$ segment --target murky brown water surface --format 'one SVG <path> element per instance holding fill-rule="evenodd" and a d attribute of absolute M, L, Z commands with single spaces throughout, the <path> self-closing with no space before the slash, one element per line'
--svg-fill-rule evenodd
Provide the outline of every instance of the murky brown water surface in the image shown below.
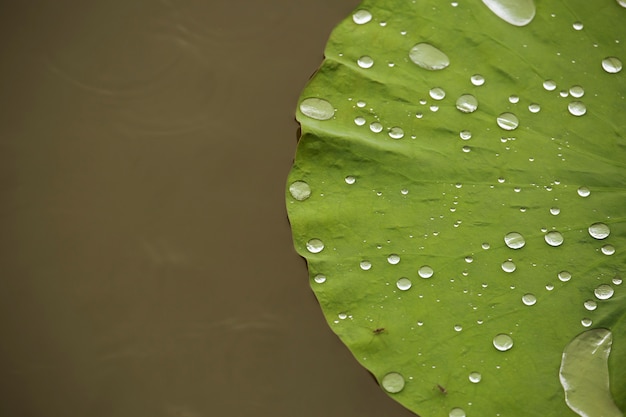
<path fill-rule="evenodd" d="M 292 1 L 163 0 L 33 1 L 3 3 L 0 7 L 0 185 L 1 189 L 0 286 L 0 368 L 2 372 L 0 415 L 16 417 L 105 417 L 303 416 L 412 416 L 385 395 L 330 331 L 310 290 L 305 265 L 293 250 L 284 205 L 284 183 L 295 151 L 297 126 L 293 116 L 298 94 L 319 63 L 329 31 L 359 3 L 355 0 Z"/>

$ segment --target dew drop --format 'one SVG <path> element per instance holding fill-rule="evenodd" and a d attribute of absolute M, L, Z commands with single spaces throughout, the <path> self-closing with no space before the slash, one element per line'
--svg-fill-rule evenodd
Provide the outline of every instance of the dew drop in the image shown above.
<path fill-rule="evenodd" d="M 587 197 L 589 196 L 591 192 L 589 189 L 589 188 L 582 186 L 584 187 L 579 187 L 577 191 L 578 195 L 582 197 Z"/>
<path fill-rule="evenodd" d="M 554 289 L 554 285 L 550 284 L 547 284 L 545 287 L 547 291 L 552 291 Z"/>
<path fill-rule="evenodd" d="M 466 413 L 465 412 L 462 408 L 456 407 L 452 409 L 451 409 L 449 413 L 449 417 L 466 417 Z"/>
<path fill-rule="evenodd" d="M 362 108 L 364 108 L 366 106 L 366 102 L 359 100 L 361 101 L 357 101 L 357 107 Z"/>
<path fill-rule="evenodd" d="M 441 70 L 447 67 L 450 63 L 448 56 L 442 51 L 428 43 L 419 43 L 412 47 L 409 53 L 409 56 L 412 62 L 425 69 L 430 70 Z"/>
<path fill-rule="evenodd" d="M 593 300 L 589 299 L 584 302 L 584 306 L 586 310 L 590 311 L 594 311 L 597 307 L 597 303 Z"/>
<path fill-rule="evenodd" d="M 615 252 L 615 248 L 611 245 L 604 245 L 601 249 L 602 253 L 605 255 L 609 256 L 614 254 Z"/>
<path fill-rule="evenodd" d="M 348 317 L 346 313 L 339 313 L 338 316 L 339 319 L 344 320 Z"/>
<path fill-rule="evenodd" d="M 552 207 L 551 209 L 550 207 L 550 212 L 552 215 L 556 215 L 560 214 L 560 209 L 557 207 Z"/>
<path fill-rule="evenodd" d="M 482 75 L 478 74 L 473 74 L 470 79 L 472 84 L 475 86 L 481 86 L 485 83 L 485 79 Z"/>
<path fill-rule="evenodd" d="M 388 263 L 394 265 L 399 263 L 400 261 L 400 256 L 396 254 L 390 254 L 387 258 Z"/>
<path fill-rule="evenodd" d="M 370 130 L 375 133 L 380 133 L 383 129 L 383 125 L 378 122 L 372 122 L 369 127 L 370 127 Z"/>
<path fill-rule="evenodd" d="M 559 246 L 563 243 L 564 239 L 561 233 L 557 231 L 552 231 L 547 233 L 544 237 L 545 240 L 548 245 L 555 247 Z"/>
<path fill-rule="evenodd" d="M 578 31 L 582 30 L 584 26 L 582 22 L 576 22 L 572 25 L 574 29 Z"/>
<path fill-rule="evenodd" d="M 600 300 L 606 300 L 612 297 L 614 293 L 614 289 L 609 285 L 607 284 L 602 284 L 597 287 L 594 291 L 595 296 Z"/>
<path fill-rule="evenodd" d="M 523 236 L 519 233 L 515 232 L 511 232 L 504 236 L 505 245 L 512 249 L 519 249 L 525 246 L 525 240 Z"/>
<path fill-rule="evenodd" d="M 608 237 L 610 233 L 610 229 L 609 226 L 603 223 L 595 223 L 590 226 L 589 225 L 588 231 L 591 236 L 596 239 L 600 240 L 604 239 Z"/>
<path fill-rule="evenodd" d="M 461 325 L 457 324 L 458 325 L 454 325 L 454 330 L 458 332 L 462 331 L 463 327 Z"/>
<path fill-rule="evenodd" d="M 423 266 L 418 269 L 418 275 L 422 278 L 430 278 L 433 276 L 434 272 L 434 271 L 430 266 L 426 265 Z"/>
<path fill-rule="evenodd" d="M 577 116 L 581 116 L 585 114 L 586 112 L 586 108 L 585 104 L 579 101 L 573 101 L 568 104 L 568 110 L 572 115 Z"/>
<path fill-rule="evenodd" d="M 469 94 L 463 94 L 457 99 L 456 104 L 456 108 L 464 113 L 471 113 L 477 110 L 478 106 L 478 100 L 473 95 Z"/>
<path fill-rule="evenodd" d="M 508 273 L 511 273 L 515 271 L 516 269 L 516 265 L 511 261 L 504 261 L 501 266 L 502 270 Z"/>
<path fill-rule="evenodd" d="M 364 260 L 360 262 L 360 268 L 365 271 L 371 269 L 372 264 L 371 263 L 371 262 L 367 260 Z"/>
<path fill-rule="evenodd" d="M 325 282 L 327 278 L 323 275 L 321 274 L 317 274 L 314 278 L 314 280 L 315 282 L 320 284 Z"/>
<path fill-rule="evenodd" d="M 496 335 L 493 339 L 493 344 L 496 349 L 500 351 L 506 351 L 512 348 L 513 346 L 513 339 L 509 335 L 503 333 Z"/>
<path fill-rule="evenodd" d="M 362 126 L 366 123 L 366 119 L 363 117 L 359 116 L 354 119 L 354 123 L 358 126 Z"/>
<path fill-rule="evenodd" d="M 490 248 L 490 244 L 486 242 L 485 242 L 481 244 L 482 249 L 487 250 Z"/>
<path fill-rule="evenodd" d="M 293 198 L 299 201 L 305 200 L 309 198 L 311 194 L 311 189 L 307 182 L 301 181 L 294 181 L 289 187 L 289 191 Z"/>
<path fill-rule="evenodd" d="M 612 279 L 613 284 L 617 285 L 621 285 L 623 281 L 619 276 L 617 276 Z"/>
<path fill-rule="evenodd" d="M 602 60 L 602 68 L 608 73 L 617 73 L 621 71 L 622 69 L 622 63 L 620 59 L 616 57 L 607 57 Z"/>
<path fill-rule="evenodd" d="M 317 253 L 321 252 L 324 248 L 324 243 L 319 239 L 311 239 L 306 243 L 306 247 L 309 252 L 313 253 Z"/>
<path fill-rule="evenodd" d="M 460 138 L 463 140 L 467 140 L 471 139 L 472 135 L 472 133 L 471 132 L 467 130 L 464 130 L 460 132 Z"/>
<path fill-rule="evenodd" d="M 472 263 L 473 261 L 473 257 L 469 256 L 465 257 L 465 262 L 468 263 Z"/>
<path fill-rule="evenodd" d="M 568 271 L 562 271 L 558 273 L 558 279 L 563 282 L 566 282 L 570 280 L 572 276 Z"/>
<path fill-rule="evenodd" d="M 519 123 L 517 116 L 510 112 L 506 112 L 501 114 L 497 118 L 497 123 L 499 127 L 505 130 L 510 131 L 515 129 L 518 127 Z"/>
<path fill-rule="evenodd" d="M 372 18 L 372 14 L 367 10 L 357 10 L 353 15 L 353 21 L 357 24 L 361 25 L 370 22 Z"/>
<path fill-rule="evenodd" d="M 543 86 L 545 90 L 549 91 L 553 91 L 556 89 L 557 85 L 555 81 L 553 80 L 546 80 L 543 82 Z"/>
<path fill-rule="evenodd" d="M 398 127 L 392 127 L 389 132 L 388 135 L 393 139 L 400 139 L 404 137 L 404 132 L 402 128 Z"/>
<path fill-rule="evenodd" d="M 364 69 L 366 69 L 371 68 L 374 64 L 374 62 L 372 58 L 368 56 L 361 56 L 357 61 L 358 66 Z"/>
<path fill-rule="evenodd" d="M 508 100 L 509 100 L 510 103 L 515 104 L 519 102 L 519 97 L 516 95 L 511 95 Z"/>
<path fill-rule="evenodd" d="M 529 293 L 522 295 L 522 300 L 523 304 L 528 305 L 526 306 L 531 306 L 535 304 L 537 300 L 535 295 L 530 293 Z"/>
<path fill-rule="evenodd" d="M 327 120 L 333 117 L 335 112 L 334 108 L 331 103 L 326 100 L 312 97 L 304 99 L 300 104 L 300 111 L 305 115 L 311 118 L 318 120 Z"/>
<path fill-rule="evenodd" d="M 408 278 L 404 277 L 403 277 L 399 279 L 398 280 L 396 283 L 397 288 L 403 291 L 405 291 L 411 288 L 412 284 L 412 283 Z"/>
<path fill-rule="evenodd" d="M 470 382 L 475 383 L 481 382 L 482 376 L 479 372 L 472 372 L 469 374 L 469 378 Z"/>
<path fill-rule="evenodd" d="M 445 92 L 442 88 L 438 87 L 434 87 L 436 88 L 432 88 L 429 92 L 430 97 L 434 99 L 435 100 L 441 100 L 444 98 L 445 98 L 446 93 Z"/>
<path fill-rule="evenodd" d="M 577 98 L 579 98 L 583 96 L 585 92 L 584 91 L 583 87 L 576 85 L 577 86 L 572 86 L 569 91 L 569 93 L 572 97 Z"/>
<path fill-rule="evenodd" d="M 468 153 L 471 152 L 471 147 L 467 146 L 463 146 L 462 149 L 462 150 L 464 153 Z"/>
<path fill-rule="evenodd" d="M 508 23 L 515 26 L 525 26 L 533 20 L 536 11 L 535 7 L 534 0 L 482 0 L 485 5 L 498 17 Z"/>
<path fill-rule="evenodd" d="M 353 176 L 346 176 L 344 180 L 347 184 L 351 185 L 355 183 L 356 182 L 356 178 Z"/>
<path fill-rule="evenodd" d="M 528 108 L 531 113 L 538 113 L 541 109 L 540 105 L 536 103 L 531 103 Z"/>
<path fill-rule="evenodd" d="M 390 393 L 396 393 L 400 392 L 404 388 L 405 382 L 404 377 L 400 373 L 392 372 L 385 375 L 382 379 L 381 384 L 386 391 Z"/>

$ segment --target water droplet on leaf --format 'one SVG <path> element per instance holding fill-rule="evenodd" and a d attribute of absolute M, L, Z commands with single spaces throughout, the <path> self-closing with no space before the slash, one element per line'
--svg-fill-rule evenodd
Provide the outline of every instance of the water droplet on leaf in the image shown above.
<path fill-rule="evenodd" d="M 616 57 L 607 57 L 602 60 L 602 68 L 608 73 L 617 73 L 621 71 L 622 69 L 622 63 L 620 59 Z"/>
<path fill-rule="evenodd" d="M 615 252 L 615 248 L 611 245 L 605 245 L 601 248 L 601 252 L 605 255 L 609 256 L 614 254 Z"/>
<path fill-rule="evenodd" d="M 361 56 L 357 61 L 358 66 L 364 69 L 366 69 L 371 68 L 374 64 L 374 62 L 372 58 L 368 56 Z"/>
<path fill-rule="evenodd" d="M 390 254 L 387 258 L 388 263 L 394 265 L 399 263 L 400 261 L 400 256 L 396 254 Z"/>
<path fill-rule="evenodd" d="M 324 248 L 324 243 L 319 239 L 311 239 L 306 243 L 306 247 L 308 251 L 315 254 L 321 252 Z"/>
<path fill-rule="evenodd" d="M 525 240 L 523 236 L 519 233 L 515 232 L 512 232 L 505 235 L 504 239 L 506 246 L 507 246 L 512 249 L 519 249 L 525 246 Z"/>
<path fill-rule="evenodd" d="M 445 99 L 445 92 L 442 88 L 436 87 L 434 88 L 432 88 L 429 92 L 430 97 L 436 100 L 442 100 L 444 97 Z"/>
<path fill-rule="evenodd" d="M 404 137 L 404 132 L 402 128 L 398 127 L 392 127 L 389 132 L 388 135 L 393 139 L 400 139 Z"/>
<path fill-rule="evenodd" d="M 327 120 L 333 117 L 335 112 L 334 108 L 331 103 L 326 100 L 318 98 L 305 98 L 300 104 L 300 111 L 305 115 L 311 118 L 318 120 Z"/>
<path fill-rule="evenodd" d="M 482 376 L 479 372 L 472 372 L 469 374 L 469 378 L 470 382 L 475 383 L 481 382 Z"/>
<path fill-rule="evenodd" d="M 516 270 L 516 266 L 514 262 L 510 261 L 504 261 L 501 266 L 502 270 L 508 273 L 511 273 L 515 271 Z"/>
<path fill-rule="evenodd" d="M 595 310 L 597 307 L 597 303 L 593 300 L 587 300 L 584 302 L 584 306 L 586 310 L 591 311 Z"/>
<path fill-rule="evenodd" d="M 561 233 L 557 231 L 552 231 L 547 233 L 544 237 L 545 240 L 548 245 L 555 247 L 559 246 L 563 243 L 564 239 Z"/>
<path fill-rule="evenodd" d="M 449 417 L 466 417 L 466 413 L 465 412 L 462 408 L 456 407 L 452 409 L 451 409 L 449 413 Z"/>
<path fill-rule="evenodd" d="M 364 260 L 360 262 L 360 268 L 365 271 L 371 269 L 371 262 L 366 260 Z"/>
<path fill-rule="evenodd" d="M 390 393 L 396 393 L 400 392 L 404 388 L 405 382 L 404 377 L 400 373 L 392 372 L 385 375 L 382 379 L 381 384 L 386 391 Z"/>
<path fill-rule="evenodd" d="M 515 114 L 508 112 L 500 114 L 497 118 L 497 123 L 499 127 L 503 129 L 508 131 L 516 129 L 519 125 L 519 120 Z"/>
<path fill-rule="evenodd" d="M 457 109 L 464 113 L 471 113 L 477 110 L 478 104 L 478 100 L 473 95 L 469 94 L 463 94 L 457 99 L 456 104 Z"/>
<path fill-rule="evenodd" d="M 307 182 L 301 181 L 294 181 L 289 187 L 289 191 L 293 198 L 299 201 L 305 200 L 309 198 L 311 194 L 311 189 Z"/>
<path fill-rule="evenodd" d="M 421 267 L 420 267 L 418 271 L 419 276 L 422 278 L 430 278 L 433 276 L 434 272 L 434 270 L 429 266 L 425 265 Z"/>
<path fill-rule="evenodd" d="M 568 104 L 568 110 L 572 115 L 577 116 L 581 116 L 585 114 L 586 112 L 586 108 L 585 104 L 579 101 L 573 101 Z"/>
<path fill-rule="evenodd" d="M 410 49 L 409 56 L 412 62 L 425 69 L 430 70 L 441 70 L 447 67 L 450 63 L 448 56 L 442 51 L 428 43 L 418 43 Z"/>
<path fill-rule="evenodd" d="M 372 18 L 372 14 L 369 11 L 365 10 L 357 10 L 353 15 L 353 21 L 357 24 L 361 25 L 370 22 Z"/>
<path fill-rule="evenodd" d="M 535 295 L 530 293 L 529 293 L 522 295 L 522 300 L 523 304 L 528 305 L 526 306 L 531 306 L 535 304 L 537 300 Z"/>
<path fill-rule="evenodd" d="M 597 287 L 594 291 L 595 296 L 600 300 L 606 300 L 612 297 L 614 293 L 614 289 L 609 285 L 607 284 L 602 284 Z"/>
<path fill-rule="evenodd" d="M 493 338 L 493 344 L 496 349 L 500 351 L 506 351 L 512 348 L 513 346 L 513 339 L 507 334 L 502 333 L 497 335 Z"/>
<path fill-rule="evenodd" d="M 608 237 L 610 233 L 610 229 L 609 226 L 603 223 L 595 223 L 590 226 L 589 225 L 588 231 L 591 236 L 596 239 L 600 240 L 604 239 Z"/>
<path fill-rule="evenodd" d="M 396 284 L 397 288 L 403 291 L 405 291 L 411 288 L 412 284 L 412 283 L 408 278 L 404 277 L 403 277 L 399 279 Z"/>
<path fill-rule="evenodd" d="M 317 274 L 314 278 L 314 280 L 315 282 L 320 284 L 325 282 L 327 277 L 321 274 Z"/>
<path fill-rule="evenodd" d="M 485 83 L 485 79 L 482 75 L 478 74 L 474 74 L 476 75 L 472 75 L 470 79 L 472 84 L 475 86 L 481 86 Z"/>
<path fill-rule="evenodd" d="M 482 0 L 485 5 L 498 17 L 508 23 L 515 26 L 524 26 L 530 23 L 534 18 L 536 10 L 534 0 Z"/>
<path fill-rule="evenodd" d="M 584 187 L 579 187 L 577 191 L 578 195 L 582 197 L 587 197 L 589 196 L 591 192 L 590 192 L 589 188 L 582 186 Z"/>
<path fill-rule="evenodd" d="M 566 282 L 570 280 L 572 276 L 570 275 L 572 274 L 567 271 L 562 271 L 558 273 L 558 279 L 563 282 Z"/>

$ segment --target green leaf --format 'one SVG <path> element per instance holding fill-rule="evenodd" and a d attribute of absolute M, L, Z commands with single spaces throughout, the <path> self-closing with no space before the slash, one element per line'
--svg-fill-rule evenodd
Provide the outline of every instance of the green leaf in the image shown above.
<path fill-rule="evenodd" d="M 421 416 L 532 416 L 621 415 L 626 406 L 626 329 L 624 325 L 626 294 L 622 280 L 626 250 L 626 137 L 626 83 L 620 59 L 626 58 L 626 4 L 612 0 L 534 2 L 530 0 L 484 0 L 480 2 L 446 2 L 431 0 L 367 0 L 334 30 L 327 46 L 323 64 L 302 93 L 296 114 L 303 130 L 285 195 L 296 249 L 308 261 L 311 283 L 329 324 L 362 365 L 371 371 L 390 396 Z M 586 396 L 590 382 L 602 394 Z"/>

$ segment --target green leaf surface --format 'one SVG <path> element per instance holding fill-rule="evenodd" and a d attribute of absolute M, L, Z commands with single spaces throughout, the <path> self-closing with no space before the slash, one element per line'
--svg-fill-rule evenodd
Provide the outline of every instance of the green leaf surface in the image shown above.
<path fill-rule="evenodd" d="M 454 416 L 577 416 L 621 415 L 626 408 L 626 293 L 622 279 L 626 249 L 626 83 L 620 61 L 626 58 L 626 5 L 613 0 L 533 2 L 529 0 L 454 2 L 427 0 L 366 0 L 334 30 L 327 46 L 323 64 L 302 93 L 296 114 L 303 130 L 285 196 L 296 249 L 308 261 L 311 284 L 331 328 L 392 397 L 422 417 Z M 602 355 L 595 355 L 596 334 L 603 335 Z M 592 380 L 602 395 L 583 395 Z"/>

